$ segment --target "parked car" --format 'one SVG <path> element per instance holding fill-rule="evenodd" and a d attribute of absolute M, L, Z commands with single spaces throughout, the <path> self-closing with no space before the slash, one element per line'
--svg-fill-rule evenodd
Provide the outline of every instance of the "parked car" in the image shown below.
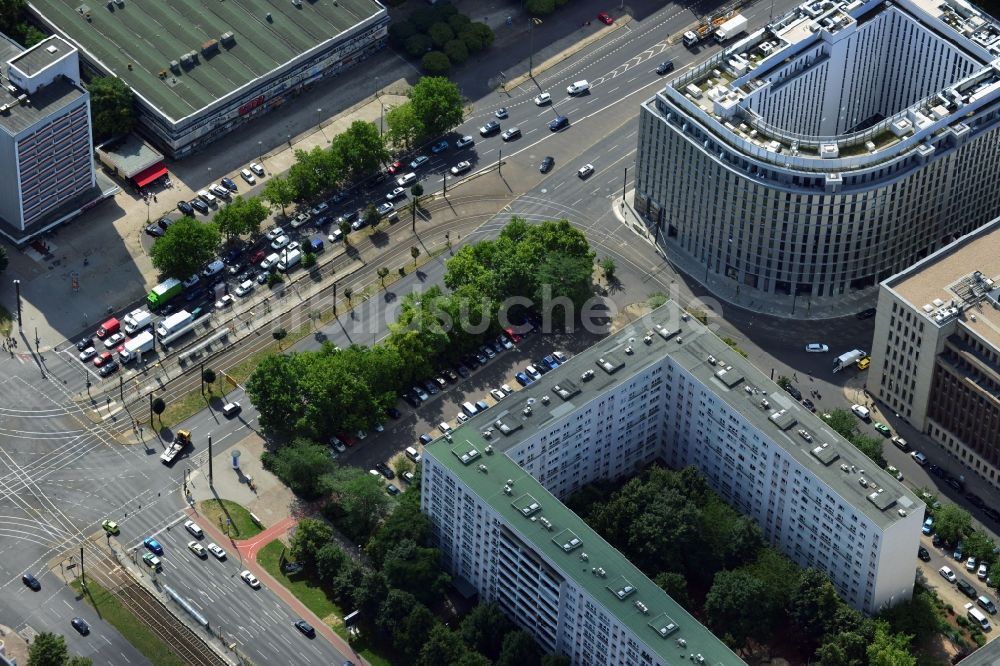
<path fill-rule="evenodd" d="M 227 177 L 223 177 L 220 182 L 227 189 L 232 192 L 236 192 L 238 188 L 235 182 L 231 178 Z"/>
<path fill-rule="evenodd" d="M 182 200 L 177 202 L 177 207 L 184 215 L 189 216 L 194 216 L 194 210 L 189 202 Z"/>
<path fill-rule="evenodd" d="M 244 570 L 240 572 L 240 578 L 245 582 L 253 589 L 259 589 L 261 586 L 259 580 L 255 577 L 253 573 L 248 570 Z"/>
<path fill-rule="evenodd" d="M 245 168 L 240 171 L 240 175 L 243 180 L 248 184 L 253 185 L 256 183 L 256 179 L 253 173 L 248 169 Z"/>
<path fill-rule="evenodd" d="M 413 170 L 415 170 L 428 162 L 430 158 L 424 155 L 419 155 L 410 162 L 409 167 Z"/>
<path fill-rule="evenodd" d="M 447 140 L 442 140 L 432 146 L 431 151 L 434 154 L 439 154 L 447 150 L 449 146 Z"/>
<path fill-rule="evenodd" d="M 805 348 L 807 352 L 816 353 L 824 353 L 829 351 L 828 345 L 820 343 L 808 343 Z"/>
<path fill-rule="evenodd" d="M 598 20 L 607 25 L 613 24 L 614 20 L 607 12 L 601 11 L 597 16 Z"/>
<path fill-rule="evenodd" d="M 889 426 L 883 423 L 879 422 L 875 422 L 874 427 L 879 433 L 888 438 L 891 434 L 891 430 Z"/>
<path fill-rule="evenodd" d="M 153 223 L 148 225 L 144 228 L 145 233 L 155 238 L 161 237 L 165 235 L 164 229 L 157 224 Z"/>
<path fill-rule="evenodd" d="M 954 583 L 957 581 L 957 577 L 955 573 L 947 566 L 942 566 L 939 570 L 940 575 L 944 578 L 950 583 Z"/>
<path fill-rule="evenodd" d="M 209 214 L 209 208 L 208 204 L 203 201 L 199 199 L 194 199 L 189 202 L 190 206 L 198 211 L 203 214 Z"/>
<path fill-rule="evenodd" d="M 257 163 L 253 162 L 249 166 L 250 170 L 259 177 L 263 177 L 265 175 L 265 171 L 262 165 Z"/>
<path fill-rule="evenodd" d="M 925 562 L 930 561 L 930 555 L 928 550 L 922 546 L 918 546 L 918 557 L 920 560 Z"/>
<path fill-rule="evenodd" d="M 143 542 L 144 546 L 155 554 L 158 555 L 163 555 L 163 549 L 161 544 L 154 538 L 150 537 L 146 537 Z"/>

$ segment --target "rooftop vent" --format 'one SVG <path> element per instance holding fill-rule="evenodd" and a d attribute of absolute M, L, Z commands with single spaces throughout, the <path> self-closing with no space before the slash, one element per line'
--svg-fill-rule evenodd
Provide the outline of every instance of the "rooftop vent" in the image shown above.
<path fill-rule="evenodd" d="M 613 374 L 623 367 L 625 363 L 610 354 L 598 359 L 597 362 L 598 366 L 602 368 L 608 375 Z"/>
<path fill-rule="evenodd" d="M 581 374 L 581 380 L 586 381 L 584 382 L 588 381 L 594 377 L 594 371 L 592 370 L 586 370 L 585 372 Z"/>
<path fill-rule="evenodd" d="M 640 601 L 634 601 L 634 605 L 642 614 L 647 615 L 649 611 L 647 606 Z"/>
<path fill-rule="evenodd" d="M 478 471 L 482 473 L 487 473 L 488 469 L 486 465 L 481 463 L 478 467 Z"/>
<path fill-rule="evenodd" d="M 222 44 L 228 47 L 235 44 L 235 36 L 232 30 L 224 33 L 220 36 L 220 40 Z"/>
<path fill-rule="evenodd" d="M 485 446 L 484 450 L 487 455 L 492 455 L 493 453 L 493 449 L 491 445 L 486 445 L 488 446 Z"/>
<path fill-rule="evenodd" d="M 50 54 L 54 54 L 58 52 L 58 48 L 54 45 L 50 45 L 46 47 L 46 51 Z"/>
<path fill-rule="evenodd" d="M 826 443 L 823 444 L 815 447 L 810 451 L 812 455 L 825 466 L 828 466 L 839 459 L 839 454 L 834 447 Z"/>

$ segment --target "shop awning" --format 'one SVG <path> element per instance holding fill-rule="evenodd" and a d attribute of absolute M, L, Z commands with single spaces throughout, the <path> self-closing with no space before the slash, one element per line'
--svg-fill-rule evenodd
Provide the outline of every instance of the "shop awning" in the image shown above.
<path fill-rule="evenodd" d="M 168 174 L 168 168 L 161 162 L 160 162 L 134 175 L 133 180 L 138 187 L 143 187 L 163 176 Z"/>

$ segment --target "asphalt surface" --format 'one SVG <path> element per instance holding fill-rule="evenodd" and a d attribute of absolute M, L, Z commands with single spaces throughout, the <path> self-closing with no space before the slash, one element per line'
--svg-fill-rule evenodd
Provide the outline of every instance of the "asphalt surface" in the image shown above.
<path fill-rule="evenodd" d="M 201 561 L 186 550 L 178 489 L 184 469 L 204 466 L 206 452 L 200 447 L 169 470 L 158 462 L 161 444 L 125 447 L 111 443 L 114 435 L 130 430 L 128 415 L 112 402 L 104 405 L 102 422 L 93 424 L 80 406 L 67 407 L 73 394 L 85 391 L 86 373 L 74 359 L 32 356 L 24 343 L 17 358 L 4 361 L 5 378 L 0 385 L 0 435 L 5 485 L 1 498 L 0 580 L 5 580 L 0 609 L 9 625 L 65 633 L 73 650 L 107 664 L 146 663 L 129 644 L 44 571 L 52 556 L 70 551 L 108 515 L 123 525 L 122 542 L 138 544 L 143 536 L 156 533 L 167 549 L 163 578 L 226 628 L 257 663 L 282 663 L 291 644 L 302 663 L 328 664 L 344 658 L 324 641 L 273 640 L 289 631 L 294 615 L 267 590 L 253 591 L 237 577 L 238 562 Z M 638 104 L 663 84 L 653 71 L 662 60 L 674 59 L 678 71 L 704 57 L 665 40 L 694 19 L 689 11 L 668 6 L 640 23 L 635 22 L 507 95 L 491 93 L 475 103 L 476 111 L 456 133 L 475 136 L 475 150 L 437 155 L 422 172 L 426 190 L 438 190 L 443 172 L 460 159 L 472 159 L 474 172 L 504 160 L 501 172 L 479 176 L 496 180 L 496 190 L 514 200 L 470 235 L 453 239 L 456 245 L 495 236 L 512 214 L 535 220 L 566 217 L 583 229 L 599 257 L 612 256 L 618 265 L 619 285 L 607 296 L 608 307 L 620 308 L 660 291 L 684 301 L 708 296 L 626 227 L 612 211 L 615 199 L 631 186 Z M 842 387 L 848 376 L 831 373 L 830 359 L 845 350 L 870 345 L 873 324 L 852 319 L 819 322 L 778 320 L 715 304 L 720 334 L 733 336 L 758 367 L 795 378 L 803 392 L 818 391 L 817 406 L 821 411 L 850 405 Z M 404 417 L 344 456 L 346 462 L 368 467 L 407 446 L 439 420 L 452 417 L 461 396 L 487 393 L 530 358 L 587 340 L 535 337 L 524 350 L 511 351 L 417 413 L 401 403 Z M 342 316 L 294 348 L 315 348 L 326 338 L 339 345 L 380 341 L 404 293 L 440 283 L 446 257 L 439 257 L 354 309 L 354 318 Z M 243 403 L 242 419 L 230 421 L 207 409 L 183 424 L 202 443 L 210 433 L 220 445 L 256 427 L 256 412 L 238 389 L 228 396 Z M 519 126 L 523 136 L 509 143 L 479 136 L 477 130 L 502 104 L 511 114 L 502 127 Z M 906 455 L 889 446 L 885 456 L 916 484 L 933 488 L 932 481 Z M 67 627 L 71 615 L 81 615 L 91 623 L 93 635 L 81 639 Z M 20 574 L 29 570 L 42 580 L 43 593 L 32 593 L 20 584 Z M 584 77 L 592 84 L 588 95 L 568 97 L 564 87 Z M 763 25 L 772 9 L 764 3 L 747 10 L 752 25 Z M 546 124 L 558 113 L 571 119 L 569 129 L 552 134 Z M 819 341 L 831 345 L 831 354 L 805 354 L 804 344 Z M 531 99 L 543 89 L 552 93 L 553 105 L 538 108 Z M 536 166 L 546 154 L 555 157 L 556 169 L 541 175 Z M 575 171 L 586 163 L 594 164 L 594 173 L 584 180 Z M 424 221 L 424 236 L 435 234 L 433 220 Z M 787 2 L 772 8 L 778 15 L 793 5 Z"/>

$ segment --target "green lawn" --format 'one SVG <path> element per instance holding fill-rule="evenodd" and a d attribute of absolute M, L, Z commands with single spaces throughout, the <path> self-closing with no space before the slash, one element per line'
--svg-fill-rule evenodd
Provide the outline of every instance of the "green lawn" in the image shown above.
<path fill-rule="evenodd" d="M 231 519 L 232 523 L 229 527 L 229 534 L 238 541 L 255 536 L 263 531 L 250 517 L 250 513 L 245 507 L 231 500 L 213 498 L 198 503 L 198 512 L 209 522 L 226 532 L 227 528 L 226 519 Z"/>
<path fill-rule="evenodd" d="M 91 579 L 87 584 L 87 591 L 82 594 L 83 598 L 95 608 L 103 620 L 109 623 L 155 666 L 185 666 L 186 662 L 174 655 L 170 646 L 161 640 L 129 611 L 121 605 L 115 597 Z M 79 579 L 71 581 L 71 585 L 79 595 L 82 591 Z"/>
<path fill-rule="evenodd" d="M 314 580 L 304 571 L 288 577 L 280 568 L 282 554 L 286 547 L 278 538 L 259 550 L 256 557 L 257 563 L 261 566 L 276 580 L 290 591 L 300 601 L 344 639 L 348 640 L 348 634 L 342 623 L 343 612 L 327 594 L 319 582 Z M 353 641 L 352 644 L 364 658 L 368 662 L 374 666 L 391 666 L 393 661 L 373 651 L 371 646 L 367 640 Z M 286 559 L 292 557 L 286 552 Z"/>

